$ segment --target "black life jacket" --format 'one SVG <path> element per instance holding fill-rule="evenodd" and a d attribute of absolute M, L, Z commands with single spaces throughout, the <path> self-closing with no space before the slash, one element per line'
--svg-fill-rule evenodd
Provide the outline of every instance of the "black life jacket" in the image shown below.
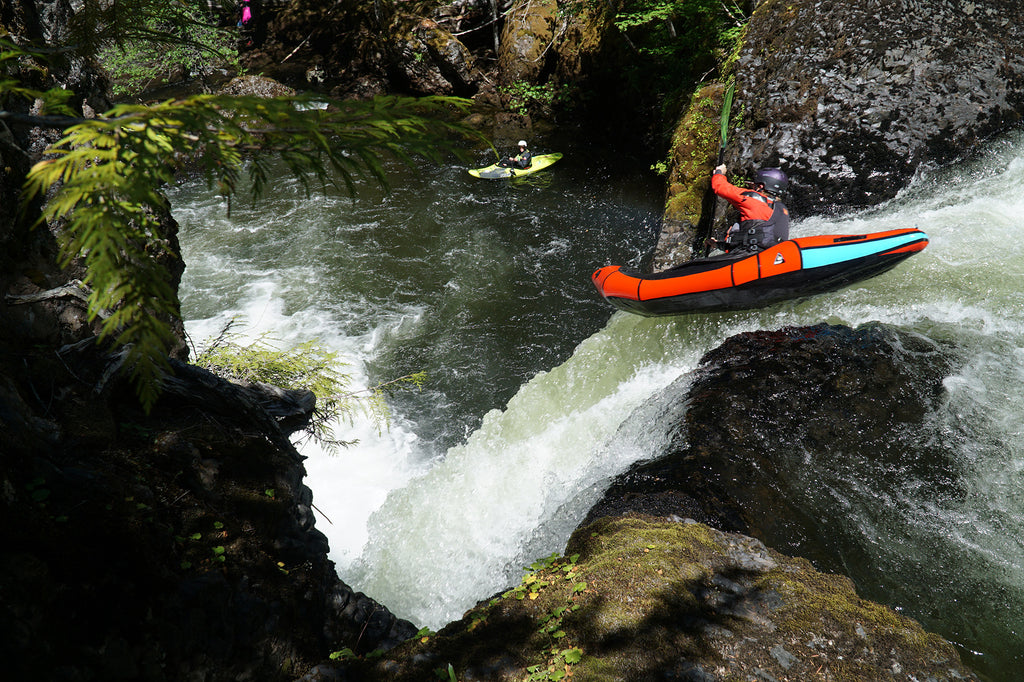
<path fill-rule="evenodd" d="M 766 203 L 772 210 L 771 216 L 767 220 L 761 219 L 749 219 L 740 221 L 737 245 L 741 245 L 747 249 L 753 251 L 762 250 L 788 238 L 790 220 L 787 209 L 783 203 L 755 191 L 745 191 L 742 195 Z"/>

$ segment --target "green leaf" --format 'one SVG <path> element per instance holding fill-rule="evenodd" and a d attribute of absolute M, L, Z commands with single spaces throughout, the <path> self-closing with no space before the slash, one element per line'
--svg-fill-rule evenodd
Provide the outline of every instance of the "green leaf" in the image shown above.
<path fill-rule="evenodd" d="M 332 652 L 329 656 L 330 660 L 347 660 L 356 658 L 356 655 L 352 649 L 346 647 L 338 651 Z"/>

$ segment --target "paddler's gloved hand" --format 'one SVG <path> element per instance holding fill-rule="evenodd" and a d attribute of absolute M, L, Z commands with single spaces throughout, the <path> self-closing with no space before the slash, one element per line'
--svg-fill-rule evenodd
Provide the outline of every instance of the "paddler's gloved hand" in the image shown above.
<path fill-rule="evenodd" d="M 714 170 L 716 173 L 725 174 L 727 169 L 725 164 L 722 164 L 717 166 Z"/>

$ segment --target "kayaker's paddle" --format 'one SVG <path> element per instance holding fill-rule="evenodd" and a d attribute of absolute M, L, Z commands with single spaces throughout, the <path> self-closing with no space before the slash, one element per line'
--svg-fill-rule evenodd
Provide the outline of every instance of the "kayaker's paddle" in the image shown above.
<path fill-rule="evenodd" d="M 705 211 L 708 219 L 702 221 L 704 228 L 700 230 L 695 249 L 700 248 L 703 258 L 708 258 L 711 248 L 710 239 L 712 234 L 717 198 L 711 190 L 709 185 L 705 201 L 705 206 L 710 205 Z M 721 142 L 716 167 L 724 162 L 724 156 L 727 142 L 728 126 L 734 91 L 734 82 L 729 85 L 725 95 L 721 117 Z"/>

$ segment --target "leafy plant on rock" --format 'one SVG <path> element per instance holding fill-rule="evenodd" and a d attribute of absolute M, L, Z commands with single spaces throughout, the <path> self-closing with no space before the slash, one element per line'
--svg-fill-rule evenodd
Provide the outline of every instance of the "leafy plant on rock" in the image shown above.
<path fill-rule="evenodd" d="M 543 84 L 534 84 L 523 81 L 517 81 L 501 88 L 501 91 L 509 97 L 508 109 L 523 115 L 529 114 L 535 108 L 547 111 L 560 102 L 569 102 L 568 94 L 569 86 L 565 85 L 559 87 L 550 82 Z"/>
<path fill-rule="evenodd" d="M 341 440 L 335 436 L 334 426 L 343 419 L 350 423 L 356 411 L 361 411 L 372 417 L 379 427 L 388 421 L 389 411 L 384 398 L 387 391 L 402 387 L 421 387 L 426 380 L 426 374 L 421 372 L 404 376 L 365 390 L 350 391 L 350 376 L 340 371 L 344 364 L 337 353 L 326 349 L 316 340 L 307 341 L 292 347 L 280 348 L 269 334 L 263 334 L 251 341 L 245 341 L 241 335 L 230 331 L 234 320 L 215 338 L 206 342 L 196 355 L 194 362 L 218 375 L 235 381 L 268 383 L 286 389 L 308 389 L 317 396 L 317 405 L 306 431 L 307 436 L 320 443 L 329 451 L 335 451 L 340 447 L 352 445 L 356 442 Z"/>
<path fill-rule="evenodd" d="M 539 632 L 547 638 L 550 643 L 542 651 L 546 659 L 542 662 L 527 667 L 528 676 L 525 682 L 556 682 L 571 677 L 571 668 L 583 659 L 583 650 L 577 647 L 565 647 L 561 641 L 568 636 L 562 625 L 565 617 L 580 608 L 575 599 L 587 589 L 587 583 L 579 578 L 577 563 L 579 556 L 561 557 L 556 553 L 533 563 L 519 585 L 505 592 L 501 597 L 506 598 L 536 600 L 542 591 L 561 581 L 570 583 L 564 603 L 558 605 L 539 620 Z"/>

